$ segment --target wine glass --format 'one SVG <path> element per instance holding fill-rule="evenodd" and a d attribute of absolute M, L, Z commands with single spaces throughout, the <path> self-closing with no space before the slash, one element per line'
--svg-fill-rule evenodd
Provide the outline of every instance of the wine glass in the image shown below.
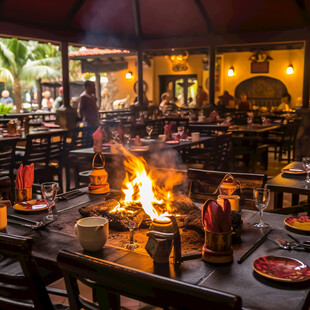
<path fill-rule="evenodd" d="M 248 125 L 251 126 L 252 122 L 252 118 L 250 117 L 248 117 L 247 120 Z"/>
<path fill-rule="evenodd" d="M 258 189 L 254 189 L 254 197 L 255 205 L 258 209 L 260 213 L 260 219 L 258 223 L 254 224 L 254 226 L 260 228 L 264 228 L 269 227 L 269 224 L 263 222 L 263 210 L 268 206 L 270 199 L 270 191 L 269 189 L 261 188 L 256 188 Z"/>
<path fill-rule="evenodd" d="M 310 181 L 310 157 L 306 157 L 302 158 L 302 161 L 304 169 L 307 171 L 306 183 L 308 183 L 309 185 Z"/>
<path fill-rule="evenodd" d="M 153 126 L 146 126 L 146 131 L 148 135 L 147 139 L 151 139 L 151 134 L 153 130 Z"/>
<path fill-rule="evenodd" d="M 127 148 L 129 148 L 129 144 L 131 139 L 131 134 L 129 133 L 124 133 L 124 138 L 125 148 L 129 149 Z"/>
<path fill-rule="evenodd" d="M 129 230 L 129 243 L 124 244 L 123 247 L 129 250 L 133 250 L 140 247 L 140 245 L 134 242 L 134 238 L 133 240 L 134 234 L 134 229 L 137 228 L 138 224 L 135 220 L 131 219 L 127 218 L 129 217 L 124 217 L 122 221 L 125 227 L 126 226 Z"/>
<path fill-rule="evenodd" d="M 44 198 L 46 201 L 48 208 L 48 214 L 45 218 L 45 219 L 50 221 L 51 220 L 57 219 L 57 215 L 54 215 L 52 211 L 52 207 L 54 203 L 56 196 L 58 188 L 58 183 L 54 182 L 47 182 L 41 184 L 41 188 L 42 194 Z"/>

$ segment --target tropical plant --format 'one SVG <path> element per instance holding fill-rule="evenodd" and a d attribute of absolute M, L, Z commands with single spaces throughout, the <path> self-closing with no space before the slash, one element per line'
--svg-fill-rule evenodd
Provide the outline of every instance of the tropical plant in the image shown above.
<path fill-rule="evenodd" d="M 7 114 L 11 112 L 12 110 L 13 112 L 13 107 L 11 105 L 3 103 L 0 103 L 0 115 Z"/>
<path fill-rule="evenodd" d="M 17 112 L 21 111 L 22 103 L 22 97 L 21 80 L 30 81 L 40 79 L 54 79 L 61 76 L 61 60 L 59 51 L 53 45 L 40 43 L 33 41 L 22 41 L 15 38 L 8 39 L 0 39 L 0 81 L 12 82 L 13 86 L 13 94 Z"/>

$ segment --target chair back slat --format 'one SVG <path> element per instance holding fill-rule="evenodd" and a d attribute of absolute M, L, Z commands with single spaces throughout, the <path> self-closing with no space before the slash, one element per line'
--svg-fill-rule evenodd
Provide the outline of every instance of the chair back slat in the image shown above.
<path fill-rule="evenodd" d="M 33 241 L 29 238 L 16 236 L 0 233 L 0 255 L 7 259 L 10 259 L 19 263 L 23 272 L 23 275 L 4 275 L 5 269 L 0 271 L 0 309 L 36 309 L 41 310 L 45 309 L 52 310 L 53 307 L 41 278 L 38 268 L 31 255 Z"/>
<path fill-rule="evenodd" d="M 15 162 L 15 157 L 16 143 L 18 142 L 18 138 L 13 138 L 11 139 L 4 139 L 0 141 L 0 175 L 3 176 L 10 176 L 11 179 L 13 176 L 13 170 Z"/>
<path fill-rule="evenodd" d="M 216 190 L 226 174 L 229 173 L 240 183 L 241 190 L 240 197 L 241 202 L 240 203 L 251 209 L 256 207 L 254 206 L 253 193 L 253 189 L 258 188 L 262 188 L 266 184 L 267 178 L 265 174 L 243 173 L 231 172 L 215 171 L 196 169 L 190 168 L 188 171 L 188 175 L 190 186 L 190 190 L 189 194 L 190 198 L 200 201 L 204 201 L 210 198 L 216 198 L 217 196 Z"/>
<path fill-rule="evenodd" d="M 92 134 L 96 131 L 97 127 L 77 127 L 79 128 L 74 128 L 71 133 L 72 137 L 72 140 L 69 147 L 71 148 L 69 149 L 75 149 L 91 147 L 93 144 Z"/>
<path fill-rule="evenodd" d="M 65 251 L 61 251 L 58 256 L 58 266 L 62 269 L 64 276 L 70 305 L 70 309 L 80 309 L 84 306 L 81 300 L 77 280 L 83 280 L 84 284 L 90 286 L 100 293 L 97 298 L 100 310 L 109 303 L 109 309 L 120 309 L 118 301 L 119 294 L 125 296 L 159 307 L 167 309 L 171 307 L 178 309 L 241 309 L 242 302 L 240 297 L 227 293 L 182 282 L 130 268 L 114 263 L 86 256 L 82 254 Z M 101 298 L 103 293 L 106 298 Z"/>

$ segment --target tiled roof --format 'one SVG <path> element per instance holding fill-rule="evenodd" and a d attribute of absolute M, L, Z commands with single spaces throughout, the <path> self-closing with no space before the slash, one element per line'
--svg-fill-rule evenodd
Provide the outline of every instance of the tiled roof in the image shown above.
<path fill-rule="evenodd" d="M 83 49 L 78 51 L 70 52 L 69 55 L 70 58 L 90 56 L 101 56 L 114 55 L 124 54 L 128 54 L 132 53 L 128 50 L 114 49 L 105 49 L 93 48 L 91 49 Z"/>

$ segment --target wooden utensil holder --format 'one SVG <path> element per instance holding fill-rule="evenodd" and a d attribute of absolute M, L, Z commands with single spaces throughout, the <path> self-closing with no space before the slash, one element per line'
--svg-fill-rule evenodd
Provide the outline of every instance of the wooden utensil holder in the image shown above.
<path fill-rule="evenodd" d="M 16 202 L 18 202 L 27 201 L 32 199 L 32 187 L 29 188 L 15 189 L 15 198 Z"/>
<path fill-rule="evenodd" d="M 205 241 L 202 252 L 202 259 L 207 262 L 212 263 L 219 263 L 217 264 L 228 263 L 233 261 L 233 251 L 231 246 L 232 240 L 231 232 L 223 233 L 217 233 L 205 230 Z"/>

